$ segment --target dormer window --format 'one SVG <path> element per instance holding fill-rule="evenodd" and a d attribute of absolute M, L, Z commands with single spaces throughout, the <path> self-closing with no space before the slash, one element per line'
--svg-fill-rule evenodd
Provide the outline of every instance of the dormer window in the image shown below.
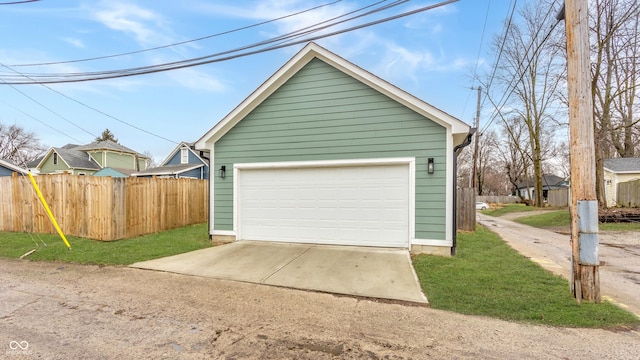
<path fill-rule="evenodd" d="M 55 151 L 53 154 L 53 163 L 54 165 L 58 165 L 58 155 Z"/>
<path fill-rule="evenodd" d="M 188 148 L 181 148 L 181 164 L 186 164 L 188 163 L 189 153 L 188 154 L 189 150 Z"/>

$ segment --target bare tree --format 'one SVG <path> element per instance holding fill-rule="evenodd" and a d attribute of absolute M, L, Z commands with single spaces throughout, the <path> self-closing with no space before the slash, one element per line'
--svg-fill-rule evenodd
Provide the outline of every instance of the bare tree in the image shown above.
<path fill-rule="evenodd" d="M 36 159 L 46 150 L 40 143 L 36 135 L 32 132 L 27 131 L 18 125 L 10 125 L 8 126 L 0 123 L 0 158 L 9 160 L 17 165 L 25 167 L 27 163 Z"/>
<path fill-rule="evenodd" d="M 457 187 L 464 188 L 471 187 L 472 152 L 472 148 L 468 146 L 468 147 L 463 148 L 457 157 Z"/>
<path fill-rule="evenodd" d="M 159 166 L 159 161 L 156 160 L 156 159 L 151 152 L 152 151 L 147 150 L 142 153 L 147 157 L 148 157 L 147 166 L 147 168 L 154 168 Z"/>
<path fill-rule="evenodd" d="M 638 60 L 640 53 L 640 4 L 635 0 L 592 0 L 590 12 L 591 16 L 592 74 L 592 92 L 594 107 L 595 149 L 596 157 L 596 191 L 598 200 L 601 206 L 605 206 L 604 178 L 603 159 L 613 157 L 631 157 L 635 156 L 639 141 L 637 125 L 640 120 L 638 116 L 638 89 L 640 78 Z"/>
<path fill-rule="evenodd" d="M 487 131 L 479 136 L 478 167 L 476 174 L 478 187 L 478 195 L 506 195 L 510 193 L 510 188 L 509 183 L 505 178 L 501 170 L 503 166 L 499 154 L 499 139 L 494 131 Z"/>
<path fill-rule="evenodd" d="M 564 66 L 561 49 L 553 41 L 548 41 L 557 22 L 550 9 L 559 8 L 560 1 L 529 2 L 518 12 L 523 20 L 519 23 L 511 23 L 503 37 L 494 40 L 494 50 L 501 53 L 494 82 L 502 93 L 512 94 L 505 103 L 507 106 L 495 105 L 500 108 L 499 117 L 504 124 L 509 141 L 527 141 L 526 152 L 522 142 L 514 143 L 521 162 L 524 179 L 532 179 L 534 189 L 533 198 L 536 206 L 543 206 L 543 162 L 553 155 L 555 131 L 562 125 L 556 119 L 562 116 L 557 106 L 560 92 L 563 85 Z M 522 121 L 526 130 L 526 137 L 513 131 L 514 121 Z M 508 162 L 510 180 L 520 171 L 512 168 L 514 161 Z M 529 167 L 525 163 L 531 164 L 531 178 L 529 175 Z"/>
<path fill-rule="evenodd" d="M 502 166 L 506 174 L 513 194 L 515 193 L 519 184 L 525 182 L 530 179 L 531 167 L 531 161 L 528 137 L 527 130 L 524 122 L 516 117 L 503 120 L 501 124 L 502 128 L 502 136 L 504 140 L 498 148 L 498 153 L 502 162 Z M 517 193 L 523 201 L 524 199 L 523 194 Z M 528 194 L 528 198 L 531 199 L 531 194 Z"/>

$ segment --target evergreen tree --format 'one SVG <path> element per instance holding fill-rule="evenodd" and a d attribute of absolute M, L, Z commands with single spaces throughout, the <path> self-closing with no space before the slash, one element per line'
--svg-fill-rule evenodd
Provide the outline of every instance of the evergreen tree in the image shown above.
<path fill-rule="evenodd" d="M 118 143 L 118 140 L 116 139 L 114 134 L 107 128 L 102 132 L 101 136 L 96 138 L 95 140 L 96 142 L 103 141 L 111 141 L 117 143 Z"/>

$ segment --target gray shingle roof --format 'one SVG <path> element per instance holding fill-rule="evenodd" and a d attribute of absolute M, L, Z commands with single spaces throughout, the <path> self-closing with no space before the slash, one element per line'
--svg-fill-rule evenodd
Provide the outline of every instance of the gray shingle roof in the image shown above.
<path fill-rule="evenodd" d="M 78 148 L 71 149 L 59 148 L 53 147 L 54 151 L 58 153 L 59 155 L 68 166 L 72 168 L 91 169 L 95 169 L 97 170 L 101 168 L 96 162 L 92 160 L 88 154 L 82 151 L 76 150 Z"/>
<path fill-rule="evenodd" d="M 94 142 L 89 144 L 77 146 L 72 149 L 75 150 L 88 151 L 101 150 L 108 150 L 128 153 L 135 154 L 140 157 L 146 158 L 148 157 L 135 151 L 127 147 L 111 141 L 104 141 Z"/>
<path fill-rule="evenodd" d="M 613 158 L 611 159 L 605 159 L 603 166 L 604 168 L 613 172 L 640 172 L 640 158 Z"/>
<path fill-rule="evenodd" d="M 543 187 L 548 187 L 555 186 L 563 182 L 565 180 L 564 179 L 558 176 L 551 174 L 545 174 L 542 178 L 542 183 Z M 532 187 L 534 186 L 534 181 L 535 180 L 531 179 L 530 180 L 521 182 L 517 185 L 517 188 L 521 188 Z"/>

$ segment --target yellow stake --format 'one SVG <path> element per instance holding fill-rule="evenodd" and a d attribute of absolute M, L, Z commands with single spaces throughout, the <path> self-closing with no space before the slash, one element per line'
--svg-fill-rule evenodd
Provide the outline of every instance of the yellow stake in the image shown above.
<path fill-rule="evenodd" d="M 65 236 L 59 226 L 52 213 L 37 184 L 35 180 L 30 171 L 29 170 L 28 174 L 31 181 L 36 191 L 38 196 L 46 211 L 58 233 L 70 251 L 71 247 Z"/>

